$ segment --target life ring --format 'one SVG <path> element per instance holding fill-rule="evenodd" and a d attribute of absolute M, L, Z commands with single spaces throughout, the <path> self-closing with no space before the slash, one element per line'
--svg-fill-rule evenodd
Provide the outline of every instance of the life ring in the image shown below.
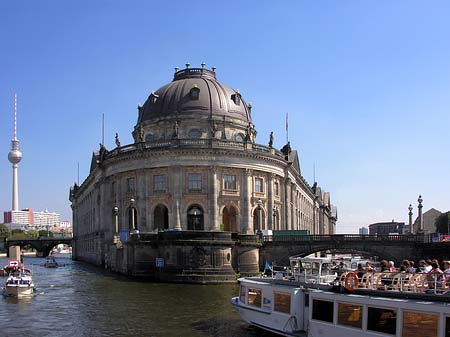
<path fill-rule="evenodd" d="M 359 283 L 359 279 L 356 273 L 354 272 L 349 272 L 345 275 L 344 282 L 344 287 L 349 291 L 354 291 L 354 289 L 358 287 Z"/>

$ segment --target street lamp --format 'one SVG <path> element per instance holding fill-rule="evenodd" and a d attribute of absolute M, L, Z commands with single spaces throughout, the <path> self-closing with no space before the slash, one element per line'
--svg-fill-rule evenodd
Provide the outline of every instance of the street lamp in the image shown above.
<path fill-rule="evenodd" d="M 114 222 L 115 228 L 115 233 L 117 234 L 119 230 L 118 225 L 118 213 L 119 209 L 116 205 L 115 207 L 113 207 Z"/>
<path fill-rule="evenodd" d="M 273 211 L 272 209 L 273 215 L 273 228 L 271 228 L 275 230 L 276 228 L 276 211 L 277 211 L 276 207 L 273 207 Z"/>
<path fill-rule="evenodd" d="M 409 212 L 408 214 L 409 216 L 409 230 L 412 235 L 414 232 L 414 231 L 412 223 L 412 217 L 413 213 L 412 212 L 413 208 L 411 204 L 410 203 L 408 208 Z"/>
<path fill-rule="evenodd" d="M 262 202 L 261 198 L 258 198 L 257 203 L 257 208 L 259 212 L 259 229 L 262 230 Z"/>

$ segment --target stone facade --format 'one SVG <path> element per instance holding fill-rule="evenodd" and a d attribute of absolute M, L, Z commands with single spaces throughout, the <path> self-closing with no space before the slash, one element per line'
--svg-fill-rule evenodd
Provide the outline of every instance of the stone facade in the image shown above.
<path fill-rule="evenodd" d="M 168 238 L 156 237 L 139 240 L 144 234 L 175 231 L 222 232 L 234 233 L 234 240 L 225 240 L 219 251 L 204 251 L 208 258 L 236 253 L 251 256 L 257 255 L 257 247 L 238 237 L 254 235 L 256 230 L 308 230 L 313 234 L 334 234 L 337 217 L 328 192 L 324 192 L 315 184 L 311 187 L 301 175 L 297 151 L 291 149 L 289 143 L 280 151 L 271 146 L 256 144 L 256 131 L 251 118 L 251 105 L 246 104 L 239 92 L 217 82 L 215 72 L 202 68 L 187 68 L 175 73 L 173 82 L 150 94 L 144 106 L 138 106 L 138 121 L 133 131 L 134 144 L 122 146 L 116 138 L 116 148 L 110 151 L 103 147 L 93 154 L 90 173 L 82 185 L 72 187 L 70 197 L 72 204 L 75 247 L 73 253 L 75 258 L 99 265 L 106 264 L 120 272 L 133 273 L 137 270 L 135 259 L 140 255 L 153 269 L 157 255 L 168 255 L 161 251 L 162 242 Z M 179 260 L 193 253 L 188 250 L 178 249 L 185 244 L 184 239 L 169 255 L 178 254 Z M 218 265 L 222 266 L 234 260 L 234 270 L 239 269 L 239 260 L 232 256 Z M 208 245 L 201 236 L 196 239 L 204 243 L 195 245 L 200 250 Z M 128 253 L 117 253 L 117 249 L 128 249 Z M 133 260 L 123 255 L 135 254 Z M 245 243 L 235 247 L 235 242 Z M 133 238 L 128 240 L 127 232 Z"/>

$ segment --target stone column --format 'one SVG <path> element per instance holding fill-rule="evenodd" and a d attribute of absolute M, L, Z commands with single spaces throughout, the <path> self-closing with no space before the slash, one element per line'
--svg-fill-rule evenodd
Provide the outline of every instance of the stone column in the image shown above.
<path fill-rule="evenodd" d="M 291 228 L 291 207 L 290 202 L 291 182 L 289 178 L 285 178 L 284 188 L 285 198 L 285 223 L 282 229 L 290 230 Z"/>
<path fill-rule="evenodd" d="M 210 226 L 209 231 L 219 231 L 218 214 L 218 204 L 217 202 L 218 198 L 218 194 L 217 171 L 217 167 L 211 166 L 209 172 L 209 206 L 210 222 Z"/>
<path fill-rule="evenodd" d="M 253 234 L 253 225 L 250 221 L 251 217 L 250 212 L 251 214 L 251 191 L 252 183 L 251 185 L 252 174 L 252 170 L 245 169 L 243 176 L 243 189 L 241 198 L 242 200 L 242 213 L 241 232 L 244 234 Z"/>
<path fill-rule="evenodd" d="M 180 216 L 180 211 L 179 200 L 176 200 L 176 204 L 175 219 L 175 224 L 174 229 L 178 230 L 182 230 Z"/>
<path fill-rule="evenodd" d="M 269 174 L 268 181 L 268 193 L 267 200 L 268 204 L 267 207 L 268 229 L 271 230 L 275 229 L 275 227 L 273 215 L 274 200 L 273 187 L 274 179 L 275 175 L 273 174 Z"/>
<path fill-rule="evenodd" d="M 423 217 L 422 210 L 423 206 L 422 204 L 423 200 L 421 196 L 422 195 L 419 195 L 418 202 L 418 222 L 419 220 L 418 229 L 418 233 L 423 233 L 424 230 L 423 225 Z"/>

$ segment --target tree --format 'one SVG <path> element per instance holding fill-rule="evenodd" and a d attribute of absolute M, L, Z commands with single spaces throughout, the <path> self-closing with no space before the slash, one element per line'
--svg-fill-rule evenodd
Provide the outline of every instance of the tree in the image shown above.
<path fill-rule="evenodd" d="M 0 223 L 0 238 L 3 238 L 8 237 L 8 233 L 9 233 L 8 229 L 6 225 L 2 223 L 1 225 Z"/>
<path fill-rule="evenodd" d="M 450 235 L 449 231 L 450 211 L 446 213 L 442 213 L 439 217 L 437 217 L 435 221 L 436 231 L 439 233 L 444 234 L 448 234 Z"/>

